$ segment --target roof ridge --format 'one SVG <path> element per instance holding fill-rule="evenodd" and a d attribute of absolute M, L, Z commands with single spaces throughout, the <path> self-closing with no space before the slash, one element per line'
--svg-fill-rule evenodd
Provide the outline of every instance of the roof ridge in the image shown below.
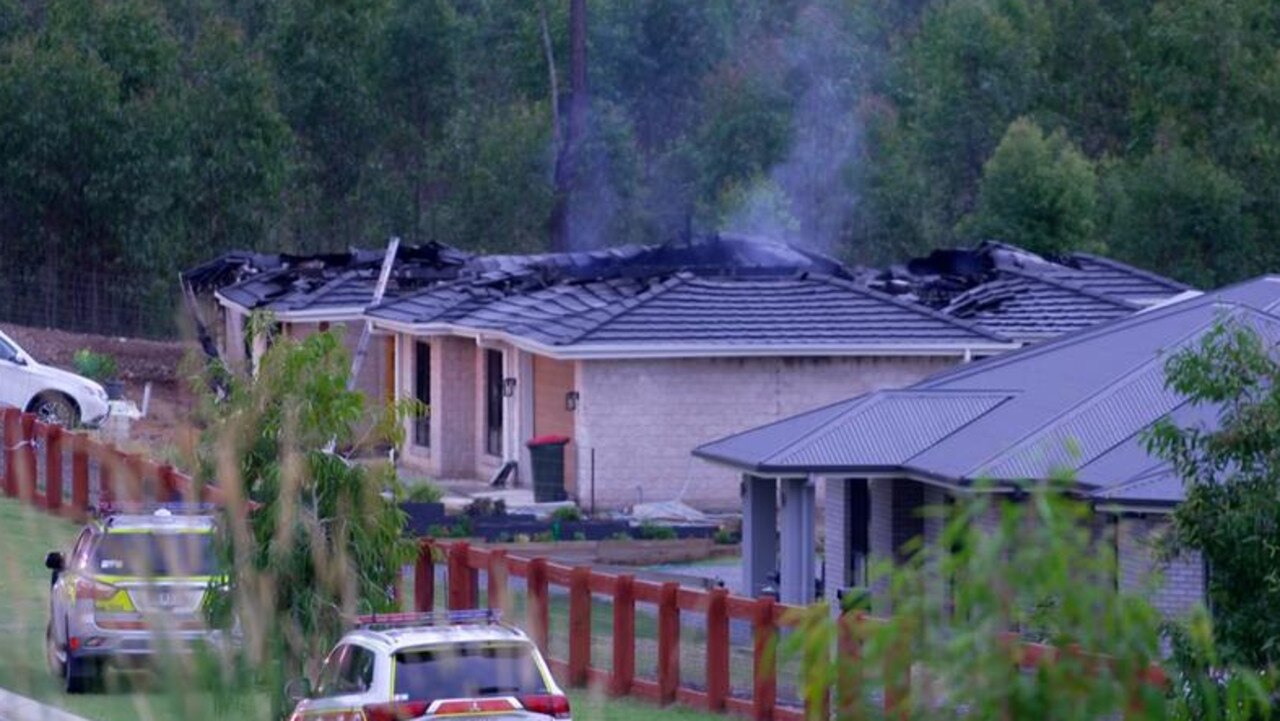
<path fill-rule="evenodd" d="M 1131 310 L 1138 310 L 1144 307 L 1135 302 L 1101 293 L 1049 275 L 1041 275 L 1027 272 L 1021 269 L 1010 268 L 1000 270 L 1023 278 L 1048 284 L 1124 308 Z"/>
<path fill-rule="evenodd" d="M 1184 291 L 1197 289 L 1175 279 L 1167 277 L 1109 257 L 1083 252 L 1072 252 L 1069 257 L 1076 258 L 1084 258 L 1116 270 L 1120 270 L 1159 283 Z"/>
<path fill-rule="evenodd" d="M 624 300 L 616 311 L 607 311 L 604 317 L 586 329 L 564 340 L 560 345 L 571 345 L 582 341 L 592 334 L 598 331 L 606 324 L 614 321 L 621 317 L 650 302 L 654 299 L 687 282 L 693 275 L 687 271 L 680 271 L 663 281 L 631 298 Z"/>
<path fill-rule="evenodd" d="M 1016 340 L 990 330 L 970 321 L 953 317 L 920 303 L 911 303 L 889 294 L 864 286 L 852 281 L 825 274 L 807 273 L 806 276 L 839 287 L 849 289 L 874 299 L 883 301 L 912 312 L 934 318 L 992 340 L 1008 343 L 1017 343 Z"/>
<path fill-rule="evenodd" d="M 1149 372 L 1154 365 L 1165 362 L 1165 357 L 1158 354 L 1131 368 L 1094 392 L 1088 394 L 1060 412 L 1049 417 L 1037 426 L 991 455 L 974 464 L 963 473 L 961 477 L 970 478 L 975 473 L 989 466 L 993 460 L 1019 452 L 1033 442 L 1050 428 L 1058 424 L 1064 419 L 1072 417 L 1095 405 L 1111 395 L 1116 389 L 1126 385 L 1143 374 Z M 1169 347 L 1177 348 L 1203 333 L 1205 328 L 1217 320 L 1213 320 L 1206 323 L 1199 324 L 1172 343 Z"/>

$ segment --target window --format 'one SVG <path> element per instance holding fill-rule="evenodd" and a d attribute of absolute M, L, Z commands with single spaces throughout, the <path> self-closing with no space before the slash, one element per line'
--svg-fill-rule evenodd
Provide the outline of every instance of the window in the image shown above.
<path fill-rule="evenodd" d="M 426 407 L 425 411 L 414 419 L 414 429 L 413 438 L 415 445 L 426 448 L 430 446 L 431 361 L 431 347 L 429 342 L 417 341 L 415 345 L 414 360 L 414 385 L 413 390 L 414 398 Z"/>
<path fill-rule="evenodd" d="M 0 360 L 11 362 L 16 362 L 17 356 L 17 349 L 3 338 L 0 338 Z"/>
<path fill-rule="evenodd" d="M 375 661 L 375 655 L 367 649 L 353 644 L 345 644 L 336 648 L 325 661 L 318 678 L 315 696 L 320 697 L 327 697 L 367 692 L 372 685 Z"/>
<path fill-rule="evenodd" d="M 503 352 L 496 350 L 486 350 L 486 371 L 485 375 L 486 397 L 486 432 L 485 449 L 488 454 L 498 456 L 502 455 L 502 443 L 504 387 Z"/>
<path fill-rule="evenodd" d="M 460 644 L 447 647 L 401 651 L 395 654 L 395 693 L 397 697 L 412 700 L 541 694 L 547 691 L 529 645 Z"/>
<path fill-rule="evenodd" d="M 112 575 L 174 577 L 207 576 L 216 572 L 216 563 L 213 534 L 205 532 L 153 533 L 105 533 L 92 554 L 91 570 Z"/>

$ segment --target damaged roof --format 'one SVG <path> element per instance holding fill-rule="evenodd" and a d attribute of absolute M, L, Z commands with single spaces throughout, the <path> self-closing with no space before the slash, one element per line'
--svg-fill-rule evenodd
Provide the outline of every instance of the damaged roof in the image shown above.
<path fill-rule="evenodd" d="M 536 257 L 521 267 L 504 258 L 479 260 L 479 274 L 390 301 L 368 311 L 366 315 L 384 323 L 423 330 L 499 332 L 562 356 L 662 354 L 802 353 L 943 352 L 954 355 L 970 352 L 994 352 L 1014 347 L 1007 339 L 972 324 L 862 286 L 837 261 L 778 244 L 732 239 L 715 238 L 686 244 L 629 248 L 595 253 Z"/>
<path fill-rule="evenodd" d="M 197 291 L 214 290 L 225 300 L 249 310 L 268 310 L 285 316 L 295 311 L 342 309 L 358 313 L 371 302 L 386 251 L 353 249 L 349 252 L 303 256 L 284 254 L 261 254 L 236 251 L 185 272 L 183 279 Z M 402 246 L 398 251 L 386 292 L 391 297 L 456 278 L 475 256 L 450 246 L 430 243 L 417 246 Z"/>
<path fill-rule="evenodd" d="M 1130 506 L 1166 507 L 1181 500 L 1181 486 L 1169 468 L 1147 453 L 1141 436 L 1157 419 L 1172 414 L 1176 422 L 1212 426 L 1218 414 L 1213 407 L 1194 406 L 1164 385 L 1164 365 L 1170 354 L 1199 340 L 1225 313 L 1259 330 L 1273 345 L 1280 337 L 1280 277 L 1268 276 L 1209 294 L 1177 301 L 1028 348 L 947 371 L 904 390 L 877 392 L 721 439 L 697 448 L 694 455 L 751 472 L 776 475 L 892 473 L 963 486 L 983 479 L 1003 483 L 1046 478 L 1070 469 L 1081 489 L 1101 502 Z"/>
<path fill-rule="evenodd" d="M 369 310 L 385 250 L 365 250 L 308 256 L 234 252 L 186 272 L 183 279 L 196 290 L 214 290 L 224 302 L 249 310 L 271 310 L 284 320 L 362 315 L 404 326 L 452 326 L 508 333 L 545 346 L 581 348 L 649 344 L 829 349 L 843 345 L 850 351 L 909 346 L 966 347 L 981 353 L 1037 342 L 1122 317 L 1187 290 L 1186 286 L 1117 262 L 1084 254 L 1047 258 L 1003 243 L 985 242 L 972 249 L 945 249 L 883 271 L 854 271 L 835 259 L 799 248 L 758 239 L 717 235 L 694 240 L 566 253 L 479 256 L 435 243 L 400 249 L 382 306 Z"/>
<path fill-rule="evenodd" d="M 969 321 L 1023 343 L 1037 342 L 1130 314 L 1136 310 L 1193 290 L 1184 284 L 1116 261 L 1082 253 L 1044 257 L 1005 243 L 986 241 L 971 249 L 940 249 L 906 264 L 863 275 L 863 281 L 871 287 L 928 305 L 955 317 Z"/>

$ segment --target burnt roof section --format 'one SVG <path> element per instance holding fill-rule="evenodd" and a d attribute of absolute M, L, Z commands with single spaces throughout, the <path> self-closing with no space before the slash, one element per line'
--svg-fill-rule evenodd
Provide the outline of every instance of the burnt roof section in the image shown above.
<path fill-rule="evenodd" d="M 320 254 L 303 256 L 286 254 L 261 254 L 236 251 L 184 273 L 184 279 L 196 290 L 216 290 L 226 299 L 248 309 L 266 309 L 283 312 L 322 308 L 362 308 L 370 303 L 386 251 L 354 249 L 344 253 Z M 402 246 L 398 251 L 386 294 L 391 297 L 456 278 L 475 256 L 450 246 L 429 243 L 416 246 Z"/>
<path fill-rule="evenodd" d="M 811 473 L 898 473 L 962 485 L 985 479 L 1005 483 L 1048 478 L 1063 470 L 1074 470 L 1079 486 L 1099 500 L 1132 505 L 1167 506 L 1181 499 L 1181 488 L 1166 467 L 1147 453 L 1141 434 L 1159 418 L 1172 415 L 1176 422 L 1212 428 L 1218 414 L 1213 406 L 1192 406 L 1164 385 L 1164 364 L 1171 353 L 1197 341 L 1227 314 L 1259 330 L 1273 347 L 1280 339 L 1280 277 L 1263 277 L 1240 285 L 1144 311 L 1070 335 L 938 374 L 905 390 L 872 394 L 831 408 L 878 407 L 877 413 L 825 411 L 797 416 L 704 445 L 694 454 L 753 472 L 792 475 Z M 923 432 L 924 419 L 953 429 L 950 433 Z M 821 455 L 795 454 L 794 449 L 811 446 L 825 442 Z M 1006 400 L 984 407 L 984 399 L 1006 396 Z"/>
<path fill-rule="evenodd" d="M 919 302 L 1022 342 L 1035 342 L 1111 320 L 1193 289 L 1188 286 L 1120 262 L 1083 253 L 1044 257 L 1005 243 L 986 241 L 971 249 L 941 249 L 902 265 L 864 274 L 861 280 L 871 287 Z"/>

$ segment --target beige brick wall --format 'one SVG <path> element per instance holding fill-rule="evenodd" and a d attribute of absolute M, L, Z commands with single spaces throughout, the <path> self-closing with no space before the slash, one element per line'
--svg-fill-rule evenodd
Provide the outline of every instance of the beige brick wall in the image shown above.
<path fill-rule="evenodd" d="M 575 424 L 578 444 L 579 496 L 585 503 L 591 493 L 590 452 L 595 449 L 595 494 L 598 508 L 676 499 L 688 483 L 683 501 L 708 510 L 741 510 L 738 473 L 695 458 L 690 453 L 697 445 L 875 389 L 903 387 L 953 364 L 951 360 L 919 358 L 754 358 L 609 361 L 584 361 L 579 364 L 578 380 L 581 397 Z"/>

